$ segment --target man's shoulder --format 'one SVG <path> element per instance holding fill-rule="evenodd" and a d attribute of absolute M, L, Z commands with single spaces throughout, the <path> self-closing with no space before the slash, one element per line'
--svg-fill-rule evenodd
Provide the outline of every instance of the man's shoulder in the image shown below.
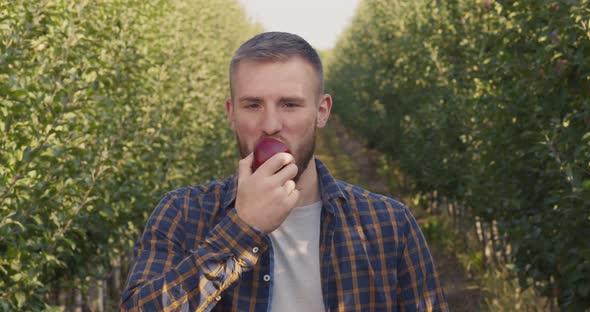
<path fill-rule="evenodd" d="M 374 192 L 368 190 L 360 186 L 338 180 L 334 180 L 342 192 L 348 203 L 354 202 L 359 209 L 368 209 L 371 207 L 378 210 L 385 209 L 391 210 L 397 212 L 406 212 L 408 208 L 399 201 L 390 197 Z"/>
<path fill-rule="evenodd" d="M 187 186 L 178 188 L 167 192 L 165 196 L 169 198 L 178 198 L 191 199 L 202 198 L 212 196 L 216 198 L 223 199 L 223 195 L 229 191 L 232 185 L 232 178 L 230 177 L 223 180 L 213 180 L 203 184 L 192 186 Z"/>

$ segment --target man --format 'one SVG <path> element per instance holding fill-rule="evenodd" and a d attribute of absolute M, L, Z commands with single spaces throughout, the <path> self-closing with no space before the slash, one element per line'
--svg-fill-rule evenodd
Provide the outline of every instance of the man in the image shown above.
<path fill-rule="evenodd" d="M 448 309 L 429 250 L 415 220 L 406 207 L 393 200 L 334 179 L 320 160 L 313 158 L 316 130 L 325 126 L 332 106 L 331 96 L 324 93 L 322 64 L 315 50 L 302 38 L 289 33 L 269 32 L 253 37 L 239 48 L 230 65 L 231 98 L 225 103 L 229 121 L 236 136 L 241 157 L 236 175 L 225 180 L 177 190 L 167 194 L 155 209 L 135 250 L 136 255 L 123 296 L 122 309 L 127 310 L 210 311 L 444 311 Z M 291 153 L 277 153 L 253 172 L 252 167 L 254 146 L 264 138 L 274 138 L 286 144 Z"/>

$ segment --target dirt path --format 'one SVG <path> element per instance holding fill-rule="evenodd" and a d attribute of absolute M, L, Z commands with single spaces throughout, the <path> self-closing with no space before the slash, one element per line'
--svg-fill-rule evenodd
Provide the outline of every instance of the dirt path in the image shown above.
<path fill-rule="evenodd" d="M 387 179 L 379 172 L 380 164 L 380 154 L 365 147 L 362 141 L 352 135 L 337 118 L 333 118 L 325 129 L 320 130 L 316 145 L 316 156 L 321 159 L 336 178 L 358 185 L 374 192 L 402 201 L 400 194 L 394 194 Z M 430 249 L 445 289 L 451 311 L 481 311 L 486 309 L 483 303 L 483 293 L 475 281 L 469 276 L 455 256 L 443 253 L 437 246 L 431 244 Z"/>

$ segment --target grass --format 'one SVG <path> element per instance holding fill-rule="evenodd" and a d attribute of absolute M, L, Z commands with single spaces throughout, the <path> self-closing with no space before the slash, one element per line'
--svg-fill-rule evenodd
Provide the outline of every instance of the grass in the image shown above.
<path fill-rule="evenodd" d="M 500 268 L 492 268 L 485 265 L 481 251 L 477 249 L 477 242 L 474 235 L 467 234 L 467 247 L 463 244 L 461 235 L 451 228 L 445 215 L 428 217 L 421 227 L 428 242 L 448 255 L 454 255 L 468 275 L 474 278 L 483 293 L 483 309 L 490 311 L 524 311 L 529 312 L 550 311 L 549 301 L 537 293 L 531 288 L 522 290 L 517 280 L 506 267 Z"/>

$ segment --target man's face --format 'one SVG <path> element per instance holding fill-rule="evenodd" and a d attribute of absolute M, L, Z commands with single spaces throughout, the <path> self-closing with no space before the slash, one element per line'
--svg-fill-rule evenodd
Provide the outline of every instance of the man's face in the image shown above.
<path fill-rule="evenodd" d="M 246 60 L 241 62 L 234 73 L 233 82 L 233 100 L 226 100 L 226 108 L 232 129 L 236 135 L 242 159 L 252 152 L 255 146 L 262 138 L 271 137 L 282 141 L 291 151 L 296 161 L 299 171 L 295 182 L 307 166 L 313 155 L 315 144 L 316 128 L 324 127 L 329 116 L 332 103 L 329 95 L 318 95 L 318 78 L 313 68 L 309 63 L 298 57 L 293 57 L 287 60 L 279 62 Z"/>

